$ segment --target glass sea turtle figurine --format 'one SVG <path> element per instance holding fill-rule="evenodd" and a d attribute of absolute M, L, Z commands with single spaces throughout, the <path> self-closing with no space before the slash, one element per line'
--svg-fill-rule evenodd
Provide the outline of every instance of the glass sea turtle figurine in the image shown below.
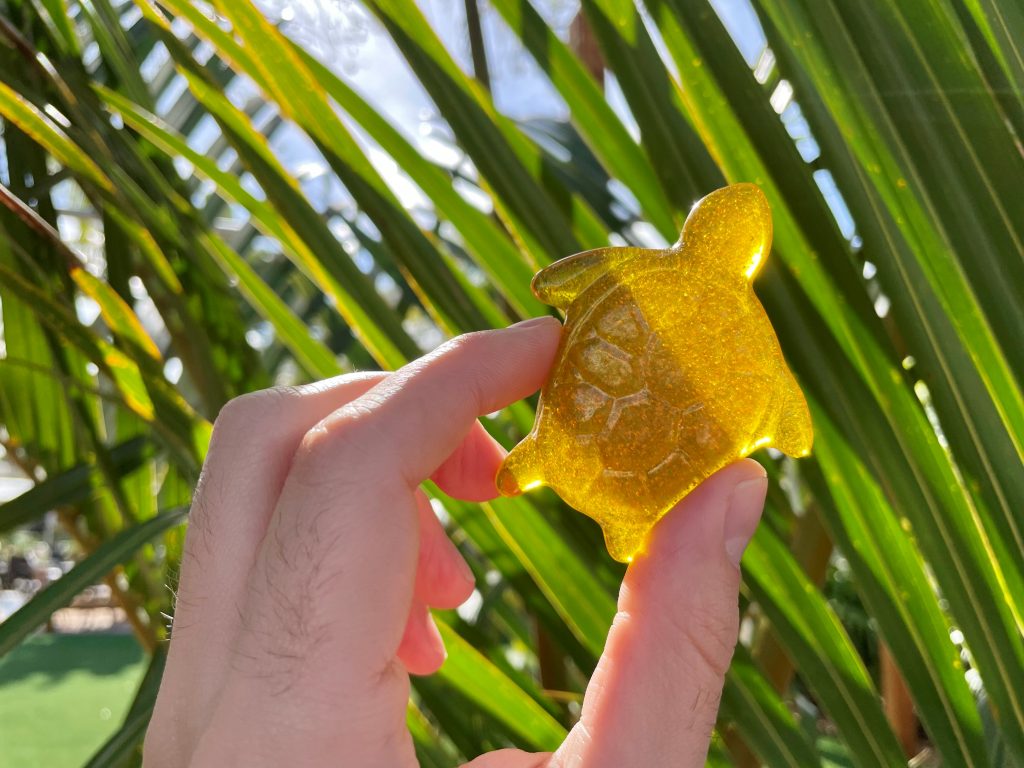
<path fill-rule="evenodd" d="M 617 561 L 630 562 L 656 521 L 709 475 L 761 447 L 771 446 L 795 458 L 809 454 L 812 444 L 812 427 L 807 402 L 785 362 L 773 328 L 751 285 L 768 254 L 772 235 L 771 213 L 765 195 L 754 184 L 736 184 L 710 193 L 691 209 L 678 242 L 665 250 L 624 247 L 600 248 L 564 258 L 539 271 L 531 285 L 539 300 L 565 311 L 566 319 L 552 373 L 542 389 L 535 423 L 530 434 L 508 454 L 495 480 L 503 495 L 515 495 L 544 484 L 601 525 L 609 552 Z"/>

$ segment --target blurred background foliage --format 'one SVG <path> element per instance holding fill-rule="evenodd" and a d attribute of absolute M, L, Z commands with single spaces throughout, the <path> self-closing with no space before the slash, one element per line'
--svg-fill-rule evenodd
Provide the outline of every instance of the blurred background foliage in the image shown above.
<path fill-rule="evenodd" d="M 442 34 L 413 0 L 250 4 L 248 0 L 0 0 L 0 297 L 3 319 L 0 430 L 7 474 L 25 480 L 25 490 L 0 506 L 0 535 L 7 546 L 44 518 L 69 567 L 0 625 L 0 655 L 13 650 L 84 589 L 104 581 L 149 656 L 149 667 L 122 724 L 89 765 L 135 764 L 158 683 L 187 507 L 218 409 L 241 392 L 370 368 L 393 369 L 456 333 L 505 324 L 547 311 L 528 291 L 531 274 L 555 258 L 603 244 L 669 244 L 694 200 L 727 182 L 755 181 L 770 198 L 777 228 L 773 255 L 756 287 L 811 405 L 817 434 L 814 457 L 795 463 L 769 451 L 758 455 L 773 479 L 765 522 L 745 556 L 741 642 L 726 685 L 710 765 L 1024 766 L 1024 246 L 1024 6 L 1015 0 L 586 0 L 581 4 L 446 0 L 433 15 L 459 19 Z M 407 717 L 424 767 L 449 766 L 503 744 L 550 750 L 571 726 L 612 616 L 621 568 L 607 557 L 595 526 L 547 493 L 475 506 L 433 493 L 437 510 L 477 573 L 479 589 L 468 606 L 440 617 L 450 656 L 438 676 L 415 680 Z M 354 62 L 309 38 L 310 19 L 372 35 L 407 61 L 411 85 L 432 108 L 420 125 L 397 122 L 349 77 Z M 524 61 L 561 109 L 561 119 L 513 119 L 491 88 L 508 56 Z M 508 447 L 530 427 L 533 408 L 523 403 L 484 421 Z M 741 14 L 748 31 L 724 24 Z"/>

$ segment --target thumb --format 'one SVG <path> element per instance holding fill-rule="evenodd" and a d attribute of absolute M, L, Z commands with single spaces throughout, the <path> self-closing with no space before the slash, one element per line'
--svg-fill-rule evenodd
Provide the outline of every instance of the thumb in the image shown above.
<path fill-rule="evenodd" d="M 768 482 L 763 467 L 746 459 L 716 473 L 662 519 L 654 529 L 647 548 L 629 567 L 619 596 L 618 613 L 609 634 L 605 651 L 588 686 L 580 720 L 552 761 L 551 768 L 599 768 L 628 765 L 688 767 L 703 766 L 716 717 L 725 676 L 738 635 L 739 560 L 760 519 Z"/>

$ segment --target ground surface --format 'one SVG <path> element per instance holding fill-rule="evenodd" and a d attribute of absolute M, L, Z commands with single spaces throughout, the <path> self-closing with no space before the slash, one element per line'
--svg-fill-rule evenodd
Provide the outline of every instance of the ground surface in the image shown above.
<path fill-rule="evenodd" d="M 35 766 L 42 768 L 79 768 L 120 724 L 131 702 L 145 668 L 145 655 L 132 635 L 96 633 L 76 635 L 40 635 L 25 642 L 0 662 L 0 768 Z"/>

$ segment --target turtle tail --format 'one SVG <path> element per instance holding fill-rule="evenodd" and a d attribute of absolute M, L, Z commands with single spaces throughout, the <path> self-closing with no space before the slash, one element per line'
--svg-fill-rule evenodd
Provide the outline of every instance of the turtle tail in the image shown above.
<path fill-rule="evenodd" d="M 527 437 L 515 447 L 505 458 L 497 474 L 495 482 L 498 490 L 503 496 L 516 496 L 525 491 L 543 484 L 540 468 L 536 461 L 537 456 L 535 440 L 531 437 Z"/>

